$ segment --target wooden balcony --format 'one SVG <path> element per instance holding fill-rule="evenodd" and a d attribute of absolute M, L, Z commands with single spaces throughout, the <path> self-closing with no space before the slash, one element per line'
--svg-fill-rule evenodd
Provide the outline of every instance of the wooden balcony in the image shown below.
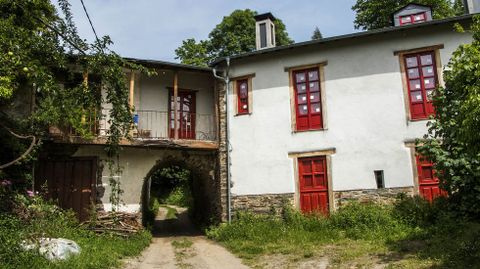
<path fill-rule="evenodd" d="M 178 111 L 176 117 L 174 111 L 139 110 L 133 113 L 133 125 L 130 133 L 131 139 L 124 138 L 120 142 L 121 145 L 129 146 L 148 147 L 187 148 L 204 149 L 209 150 L 218 148 L 217 133 L 217 123 L 215 115 L 192 113 L 182 111 Z M 62 128 L 55 127 L 51 127 L 49 131 L 50 135 L 55 142 L 63 143 L 84 144 L 106 144 L 109 130 L 109 114 L 108 110 L 103 110 L 102 113 L 91 113 L 85 120 L 83 129 L 89 131 L 91 138 L 87 137 L 71 126 Z M 176 118 L 177 124 L 174 123 Z"/>

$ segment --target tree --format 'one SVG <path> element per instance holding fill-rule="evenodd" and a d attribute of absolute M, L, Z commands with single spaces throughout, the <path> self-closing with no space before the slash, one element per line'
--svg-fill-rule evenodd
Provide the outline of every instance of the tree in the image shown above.
<path fill-rule="evenodd" d="M 311 35 L 311 40 L 313 40 L 322 39 L 323 37 L 321 32 L 318 27 L 318 25 L 313 32 L 312 37 Z"/>
<path fill-rule="evenodd" d="M 433 99 L 436 112 L 434 116 L 434 121 L 429 122 L 429 131 L 419 148 L 420 152 L 432 161 L 443 188 L 449 193 L 449 198 L 457 210 L 468 216 L 479 218 L 480 214 L 480 71 L 480 17 L 475 17 L 472 27 L 473 35 L 473 43 L 460 45 L 453 55 L 444 72 L 445 88 L 440 87 L 434 94 Z"/>
<path fill-rule="evenodd" d="M 28 178 L 28 164 L 35 152 L 30 146 L 32 141 L 36 149 L 41 145 L 37 142 L 47 135 L 49 126 L 73 126 L 79 134 L 87 138 L 92 135 L 85 118 L 102 116 L 98 112 L 103 102 L 111 104 L 109 120 L 110 128 L 108 133 L 107 152 L 112 158 L 118 154 L 120 139 L 129 133 L 132 122 L 132 116 L 128 101 L 129 94 L 124 69 L 136 69 L 147 71 L 140 66 L 129 63 L 108 48 L 113 43 L 108 36 L 100 37 L 91 45 L 78 36 L 68 0 L 58 0 L 59 11 L 49 0 L 0 0 L 0 48 L 2 52 L 0 56 L 0 153 L 0 177 L 10 176 L 21 167 L 26 164 L 19 173 Z M 69 81 L 80 73 L 94 75 L 101 78 L 101 83 L 90 82 L 66 83 L 61 87 L 58 82 L 62 79 Z M 32 112 L 21 114 L 17 113 L 25 104 L 25 96 L 29 100 L 33 99 Z M 22 157 L 18 161 L 10 162 L 18 156 Z"/>
<path fill-rule="evenodd" d="M 199 41 L 198 44 L 194 38 L 191 38 L 183 41 L 181 46 L 175 50 L 177 57 L 178 58 L 182 59 L 182 63 L 191 65 L 202 66 L 207 65 L 205 64 L 212 60 L 208 52 L 208 41 Z"/>
<path fill-rule="evenodd" d="M 392 25 L 392 16 L 394 11 L 412 2 L 411 0 L 357 0 L 356 4 L 351 9 L 356 12 L 356 15 L 354 25 L 356 29 L 370 30 L 374 29 L 387 27 Z M 464 12 L 463 1 L 461 0 L 419 0 L 414 3 L 427 5 L 432 7 L 434 19 L 444 18 L 462 14 Z"/>
<path fill-rule="evenodd" d="M 247 9 L 245 10 L 235 10 L 229 16 L 225 16 L 220 24 L 217 25 L 210 33 L 208 39 L 195 42 L 195 39 L 188 39 L 184 41 L 180 47 L 175 50 L 176 55 L 176 59 L 180 59 L 182 63 L 198 65 L 203 66 L 207 66 L 209 62 L 215 58 L 229 56 L 241 53 L 255 51 L 255 21 L 254 16 L 257 15 L 257 12 Z M 276 45 L 285 45 L 293 43 L 293 40 L 289 38 L 286 28 L 282 21 L 278 19 L 274 22 L 276 30 Z"/>

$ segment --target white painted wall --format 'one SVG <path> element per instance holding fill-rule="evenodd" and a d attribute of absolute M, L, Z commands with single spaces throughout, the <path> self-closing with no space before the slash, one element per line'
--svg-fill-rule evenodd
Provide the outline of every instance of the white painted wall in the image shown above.
<path fill-rule="evenodd" d="M 153 137 L 168 137 L 168 119 L 169 91 L 167 87 L 173 88 L 173 71 L 158 71 L 158 76 L 150 77 L 144 75 L 140 76 L 136 82 L 135 97 L 135 108 L 139 111 L 149 111 L 147 112 L 137 112 L 140 116 L 140 124 L 151 130 Z M 197 139 L 204 139 L 205 134 L 213 135 L 215 130 L 216 123 L 215 119 L 214 92 L 213 80 L 210 73 L 179 72 L 178 79 L 178 83 L 179 89 L 186 89 L 196 91 L 196 125 Z"/>
<path fill-rule="evenodd" d="M 168 107 L 170 103 L 169 98 L 169 90 L 167 87 L 173 88 L 173 71 L 165 71 L 159 70 L 157 75 L 150 77 L 146 75 L 137 74 L 135 80 L 134 104 L 136 112 L 133 113 L 139 115 L 139 120 L 138 129 L 150 130 L 152 138 L 168 138 Z M 215 140 L 215 135 L 216 122 L 215 115 L 215 108 L 214 81 L 210 73 L 205 73 L 185 72 L 179 71 L 178 78 L 178 85 L 179 89 L 195 90 L 196 100 L 196 139 L 209 140 Z M 108 124 L 106 120 L 101 123 L 103 129 L 108 129 Z M 111 108 L 111 104 L 103 104 L 106 111 Z"/>
<path fill-rule="evenodd" d="M 285 52 L 246 58 L 242 60 L 233 61 L 230 73 L 232 77 L 255 73 L 253 80 L 253 110 L 250 116 L 234 116 L 233 104 L 229 112 L 232 153 L 231 151 L 232 194 L 237 195 L 275 193 L 294 193 L 295 189 L 293 160 L 288 157 L 288 153 L 335 148 L 337 153 L 332 156 L 332 177 L 333 191 L 376 188 L 374 170 L 384 170 L 386 188 L 413 186 L 413 174 L 409 150 L 405 145 L 406 140 L 422 137 L 426 130 L 426 121 L 408 122 L 405 107 L 401 76 L 398 56 L 394 56 L 394 51 L 444 44 L 441 54 L 441 64 L 446 64 L 452 52 L 459 44 L 471 42 L 471 35 L 453 32 L 451 26 L 433 26 L 428 29 L 416 29 L 346 41 L 334 42 L 330 44 L 308 48 L 289 50 Z M 284 72 L 284 67 L 318 63 L 328 61 L 325 71 L 325 84 L 328 130 L 322 131 L 292 133 L 288 71 Z M 231 88 L 228 95 L 230 104 L 234 103 Z"/>

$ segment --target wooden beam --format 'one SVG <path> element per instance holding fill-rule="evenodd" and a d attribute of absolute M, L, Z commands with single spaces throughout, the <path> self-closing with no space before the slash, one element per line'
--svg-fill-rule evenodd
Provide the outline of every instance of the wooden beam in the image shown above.
<path fill-rule="evenodd" d="M 178 94 L 178 72 L 176 71 L 175 70 L 174 75 L 173 89 L 174 97 L 173 95 L 174 103 L 174 112 L 175 110 L 174 117 L 174 139 L 177 140 L 178 140 L 179 136 L 178 131 L 179 126 L 178 125 L 178 101 L 177 102 Z"/>
<path fill-rule="evenodd" d="M 134 98 L 135 80 L 135 75 L 134 71 L 131 71 L 130 76 L 129 93 L 129 105 L 132 110 L 133 110 L 134 104 Z"/>
<path fill-rule="evenodd" d="M 82 74 L 83 80 L 83 82 L 82 83 L 85 88 L 84 87 L 84 92 L 89 91 L 87 90 L 88 88 L 88 70 L 84 70 Z M 84 112 L 81 119 L 81 123 L 84 124 L 86 123 L 86 116 Z M 85 110 L 84 111 L 85 113 Z"/>
<path fill-rule="evenodd" d="M 407 54 L 415 53 L 420 52 L 432 50 L 435 50 L 444 49 L 444 44 L 440 44 L 436 45 L 423 47 L 410 49 L 394 51 L 393 53 L 395 56 L 399 55 L 401 56 Z"/>
<path fill-rule="evenodd" d="M 134 106 L 134 99 L 135 81 L 135 73 L 133 70 L 130 72 L 129 91 L 129 107 L 131 112 L 133 112 Z M 133 136 L 134 134 L 135 125 L 133 123 L 132 125 L 129 132 L 130 136 Z"/>
<path fill-rule="evenodd" d="M 292 66 L 288 66 L 284 67 L 284 71 L 287 72 L 289 72 L 304 69 L 315 68 L 320 66 L 324 66 L 328 65 L 328 61 L 323 61 L 323 62 L 308 64 Z"/>

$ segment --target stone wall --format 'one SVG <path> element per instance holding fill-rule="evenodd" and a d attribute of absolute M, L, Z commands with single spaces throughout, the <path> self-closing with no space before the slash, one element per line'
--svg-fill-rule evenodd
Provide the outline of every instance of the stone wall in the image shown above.
<path fill-rule="evenodd" d="M 218 182 L 217 194 L 219 198 L 219 205 L 218 209 L 222 221 L 226 221 L 228 218 L 228 204 L 227 197 L 228 193 L 227 184 L 227 158 L 228 151 L 227 140 L 227 122 L 226 103 L 227 93 L 225 83 L 218 79 L 215 82 L 215 92 L 217 93 L 218 107 L 218 134 L 219 146 L 217 162 L 218 162 L 217 178 L 219 179 Z"/>
<path fill-rule="evenodd" d="M 398 194 L 403 193 L 412 197 L 414 193 L 414 187 L 404 187 L 402 188 L 395 188 L 373 189 L 360 190 L 340 191 L 334 191 L 334 200 L 335 208 L 337 209 L 348 204 L 353 201 L 364 203 L 372 202 L 382 204 L 392 204 L 395 200 Z"/>
<path fill-rule="evenodd" d="M 277 214 L 279 214 L 285 202 L 293 205 L 294 195 L 293 193 L 288 193 L 286 194 L 272 194 L 254 195 L 250 195 L 232 196 L 232 209 L 233 213 L 241 211 L 247 211 L 256 213 L 265 214 L 272 213 L 273 210 Z"/>

